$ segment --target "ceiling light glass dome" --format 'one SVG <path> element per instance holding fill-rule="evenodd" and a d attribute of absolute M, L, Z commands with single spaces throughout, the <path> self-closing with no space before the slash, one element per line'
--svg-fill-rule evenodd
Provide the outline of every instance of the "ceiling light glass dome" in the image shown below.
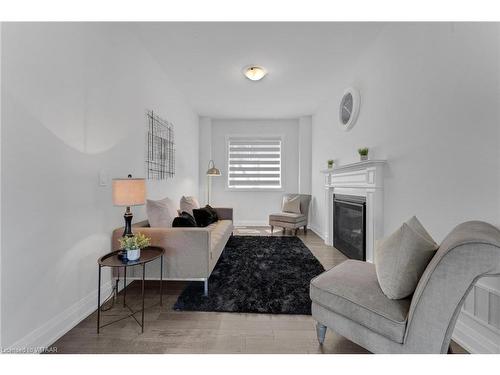
<path fill-rule="evenodd" d="M 243 74 L 250 80 L 254 81 L 258 81 L 262 79 L 267 73 L 267 72 L 264 68 L 257 66 L 249 66 L 243 69 Z"/>

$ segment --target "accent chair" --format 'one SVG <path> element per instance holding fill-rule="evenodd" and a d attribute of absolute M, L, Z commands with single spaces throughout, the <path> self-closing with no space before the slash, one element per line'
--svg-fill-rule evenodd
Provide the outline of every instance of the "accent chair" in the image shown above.
<path fill-rule="evenodd" d="M 298 196 L 300 197 L 300 213 L 284 212 L 276 213 L 269 215 L 269 224 L 271 228 L 271 233 L 273 233 L 274 227 L 281 227 L 284 233 L 286 229 L 294 230 L 295 235 L 297 235 L 298 229 L 302 227 L 304 228 L 304 233 L 307 233 L 308 215 L 310 202 L 311 200 L 311 195 L 303 194 L 285 194 L 282 199 L 282 209 L 284 204 L 288 200 Z"/>
<path fill-rule="evenodd" d="M 401 300 L 390 299 L 384 295 L 379 285 L 374 264 L 355 260 L 348 260 L 314 278 L 310 284 L 310 294 L 312 302 L 312 316 L 317 322 L 317 335 L 320 345 L 324 342 L 327 327 L 374 353 L 447 353 L 455 324 L 468 293 L 479 278 L 490 275 L 500 275 L 500 231 L 492 225 L 478 221 L 470 221 L 461 224 L 451 231 L 443 241 L 422 275 L 412 296 Z"/>

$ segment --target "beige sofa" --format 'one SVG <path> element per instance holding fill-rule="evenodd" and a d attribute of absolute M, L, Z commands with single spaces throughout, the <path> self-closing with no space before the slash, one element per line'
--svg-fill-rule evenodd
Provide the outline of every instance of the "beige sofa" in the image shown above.
<path fill-rule="evenodd" d="M 164 278 L 168 280 L 181 280 L 204 281 L 204 293 L 208 296 L 208 279 L 233 231 L 233 208 L 215 208 L 220 221 L 205 227 L 187 227 L 161 228 L 149 227 L 148 221 L 143 221 L 133 225 L 133 233 L 142 233 L 151 238 L 151 244 L 165 248 L 164 265 Z M 123 235 L 123 228 L 118 228 L 113 231 L 112 242 L 113 251 L 119 249 L 118 239 Z"/>

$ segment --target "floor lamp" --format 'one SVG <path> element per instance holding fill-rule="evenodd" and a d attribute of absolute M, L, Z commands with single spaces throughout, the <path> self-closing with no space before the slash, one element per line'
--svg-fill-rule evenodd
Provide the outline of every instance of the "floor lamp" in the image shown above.
<path fill-rule="evenodd" d="M 208 164 L 208 169 L 206 173 L 207 179 L 207 204 L 210 205 L 211 193 L 211 177 L 217 177 L 221 176 L 221 173 L 219 169 L 215 167 L 214 161 L 210 160 Z"/>

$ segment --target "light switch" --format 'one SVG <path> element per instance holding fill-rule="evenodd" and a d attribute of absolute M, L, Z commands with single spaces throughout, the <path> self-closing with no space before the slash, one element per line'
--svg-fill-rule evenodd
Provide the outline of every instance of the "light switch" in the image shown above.
<path fill-rule="evenodd" d="M 109 177 L 106 171 L 102 170 L 99 173 L 99 186 L 106 187 L 104 186 L 108 186 L 109 182 Z"/>

